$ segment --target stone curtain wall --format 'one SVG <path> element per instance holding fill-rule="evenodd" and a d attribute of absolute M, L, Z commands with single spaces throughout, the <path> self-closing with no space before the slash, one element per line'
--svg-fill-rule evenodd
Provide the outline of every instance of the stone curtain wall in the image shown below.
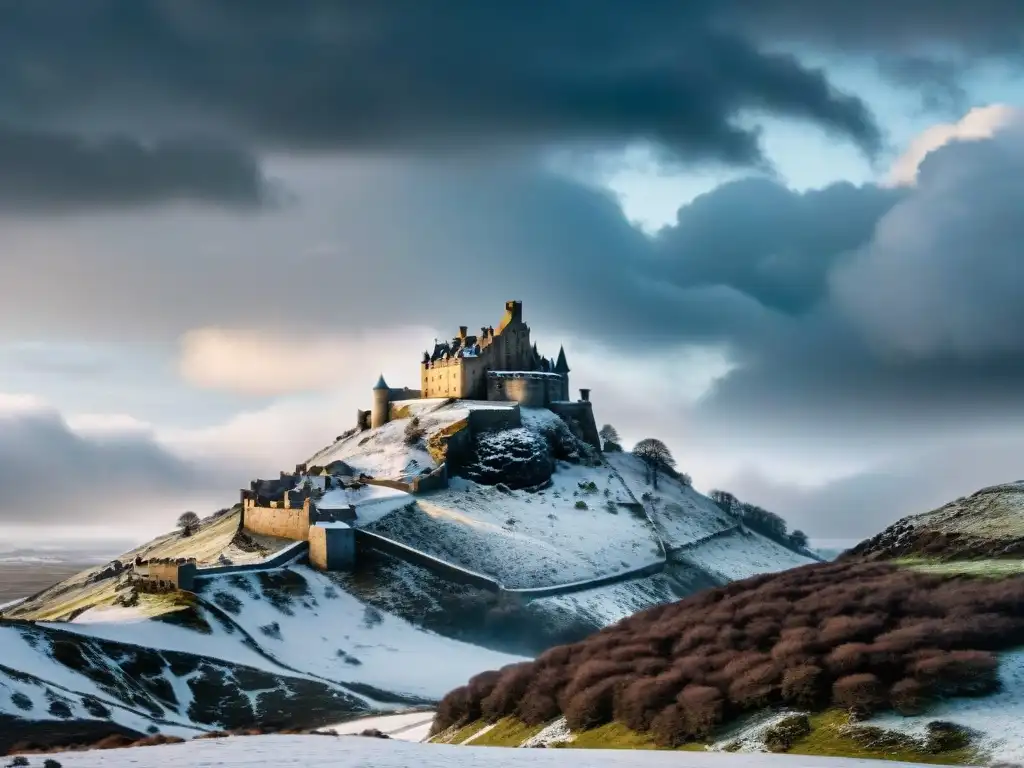
<path fill-rule="evenodd" d="M 243 525 L 244 529 L 254 533 L 301 541 L 308 541 L 310 522 L 308 509 L 302 508 L 275 508 L 256 506 L 250 506 L 243 509 Z"/>
<path fill-rule="evenodd" d="M 527 407 L 544 407 L 546 403 L 547 382 L 543 379 L 525 378 L 509 378 L 504 380 L 504 390 L 506 398 Z"/>
<path fill-rule="evenodd" d="M 600 450 L 601 444 L 597 426 L 593 413 L 592 404 L 588 401 L 578 401 L 576 402 L 559 402 L 550 404 L 549 409 L 558 415 L 569 425 L 575 419 L 579 424 L 582 430 L 584 440 L 591 445 Z"/>
<path fill-rule="evenodd" d="M 505 408 L 484 408 L 470 411 L 468 415 L 468 422 L 471 434 L 475 436 L 483 432 L 505 430 L 522 426 L 521 414 L 519 404 Z"/>

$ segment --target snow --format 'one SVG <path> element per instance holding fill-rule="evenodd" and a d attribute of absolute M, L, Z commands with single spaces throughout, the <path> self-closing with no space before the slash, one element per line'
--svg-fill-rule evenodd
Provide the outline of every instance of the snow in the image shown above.
<path fill-rule="evenodd" d="M 146 620 L 151 617 L 137 607 L 128 607 L 112 605 L 94 607 L 87 610 L 74 619 L 72 623 L 81 624 L 104 623 L 108 622 L 127 623 Z"/>
<path fill-rule="evenodd" d="M 722 530 L 735 527 L 736 521 L 719 508 L 711 499 L 667 476 L 659 476 L 657 490 L 648 480 L 646 466 L 639 458 L 627 453 L 613 453 L 605 455 L 608 463 L 617 470 L 623 481 L 639 502 L 647 493 L 651 500 L 644 505 L 655 524 L 666 546 L 673 548 L 686 545 Z"/>
<path fill-rule="evenodd" d="M 337 586 L 328 575 L 303 566 L 292 566 L 289 570 L 305 579 L 307 593 L 290 597 L 282 608 L 275 607 L 273 597 L 263 590 L 259 574 L 238 574 L 208 578 L 203 597 L 214 602 L 217 592 L 236 598 L 242 607 L 231 617 L 271 659 L 248 646 L 240 632 L 228 634 L 218 620 L 209 620 L 211 634 L 201 634 L 185 628 L 149 620 L 125 623 L 115 620 L 46 625 L 85 635 L 157 649 L 197 654 L 293 677 L 295 669 L 306 675 L 340 684 L 361 683 L 389 692 L 438 699 L 479 672 L 524 660 L 450 639 L 419 628 L 399 618 L 370 608 Z M 260 629 L 276 623 L 280 628 L 279 638 Z"/>
<path fill-rule="evenodd" d="M 16 599 L 2 604 L 0 604 L 0 611 L 9 608 L 16 606 L 24 602 L 27 599 L 23 597 L 23 598 Z"/>
<path fill-rule="evenodd" d="M 431 711 L 416 711 L 404 713 L 380 716 L 366 717 L 321 729 L 341 735 L 357 735 L 367 729 L 374 729 L 386 734 L 393 739 L 412 742 L 422 742 L 429 736 L 435 713 Z"/>
<path fill-rule="evenodd" d="M 61 664 L 52 658 L 48 644 L 35 639 L 35 647 L 17 628 L 0 626 L 0 656 L 4 666 L 21 674 L 13 678 L 0 670 L 0 689 L 5 695 L 0 697 L 0 713 L 17 717 L 28 717 L 34 720 L 58 720 L 63 719 L 50 713 L 48 709 L 54 697 L 67 704 L 74 719 L 91 719 L 95 717 L 82 705 L 82 695 L 90 696 L 107 706 L 111 713 L 110 719 L 114 722 L 142 733 L 152 722 L 148 717 L 125 708 L 86 676 Z M 199 731 L 188 724 L 168 724 L 161 727 L 166 734 L 187 737 L 195 735 Z M 25 711 L 14 705 L 12 697 L 19 693 L 31 702 L 31 708 Z M 35 680 L 20 675 L 31 675 Z"/>
<path fill-rule="evenodd" d="M 357 519 L 356 525 L 364 525 L 370 523 L 397 509 L 404 507 L 414 501 L 414 497 L 407 492 L 389 487 L 366 484 L 358 488 L 334 489 L 325 492 L 321 500 L 316 505 L 326 510 L 354 507 Z"/>
<path fill-rule="evenodd" d="M 927 723 L 936 720 L 948 721 L 976 730 L 982 734 L 982 747 L 991 754 L 993 762 L 1024 763 L 1024 696 L 1024 649 L 1000 654 L 999 674 L 1002 684 L 1002 691 L 980 698 L 961 698 L 951 699 L 931 707 L 923 716 L 905 717 L 894 714 L 886 714 L 871 719 L 871 724 L 921 737 L 925 736 Z"/>
<path fill-rule="evenodd" d="M 333 522 L 321 522 L 315 523 L 316 527 L 328 529 L 351 529 L 351 527 L 346 523 L 339 521 Z"/>
<path fill-rule="evenodd" d="M 737 532 L 730 535 L 711 539 L 686 550 L 678 557 L 724 580 L 733 581 L 760 574 L 781 571 L 815 562 L 809 558 L 798 554 L 758 534 L 751 532 Z"/>
<path fill-rule="evenodd" d="M 376 768 L 476 768 L 481 765 L 496 768 L 683 768 L 877 768 L 877 761 L 851 758 L 830 758 L 789 755 L 735 754 L 644 750 L 511 749 L 410 743 L 405 741 L 347 736 L 332 737 L 319 735 L 298 736 L 269 735 L 195 740 L 182 744 L 137 748 L 63 753 L 58 756 L 66 768 L 257 768 L 264 766 L 271 768 L 361 768 L 372 765 Z M 886 762 L 888 768 L 914 765 L 909 763 Z"/>
<path fill-rule="evenodd" d="M 663 560 L 658 537 L 645 518 L 634 516 L 626 506 L 632 498 L 608 467 L 589 467 L 560 462 L 548 489 L 534 493 L 520 490 L 505 492 L 460 478 L 453 478 L 448 489 L 420 495 L 414 507 L 383 519 L 370 529 L 473 571 L 489 574 L 508 588 L 534 588 L 585 580 L 647 566 Z M 580 483 L 596 485 L 596 491 L 580 488 Z M 584 502 L 588 507 L 577 510 L 576 502 Z"/>

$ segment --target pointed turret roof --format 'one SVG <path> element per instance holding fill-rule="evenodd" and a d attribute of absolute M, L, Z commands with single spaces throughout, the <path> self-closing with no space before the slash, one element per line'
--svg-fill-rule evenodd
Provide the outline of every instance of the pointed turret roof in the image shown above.
<path fill-rule="evenodd" d="M 554 369 L 556 373 L 568 373 L 570 370 L 567 363 L 564 349 L 561 345 Z"/>
<path fill-rule="evenodd" d="M 389 389 L 389 388 L 384 379 L 382 373 L 377 382 L 373 388 L 373 390 L 378 390 Z"/>

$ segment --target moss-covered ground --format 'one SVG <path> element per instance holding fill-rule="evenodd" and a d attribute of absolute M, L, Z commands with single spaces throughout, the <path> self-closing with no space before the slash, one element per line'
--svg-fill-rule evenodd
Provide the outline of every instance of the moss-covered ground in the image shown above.
<path fill-rule="evenodd" d="M 810 717 L 811 732 L 794 743 L 788 753 L 812 756 L 854 757 L 928 764 L 960 765 L 983 764 L 986 757 L 971 747 L 936 752 L 929 750 L 925 744 L 898 732 L 886 731 L 861 724 L 851 724 L 846 711 L 830 710 Z M 600 727 L 575 734 L 570 742 L 551 744 L 554 748 L 577 749 L 660 749 L 649 735 L 634 731 L 618 723 L 610 723 Z M 544 726 L 528 726 L 512 718 L 505 718 L 480 737 L 470 742 L 472 746 L 517 747 L 542 730 Z M 462 744 L 485 727 L 485 723 L 478 721 L 458 729 L 445 743 Z M 706 743 L 694 742 L 678 747 L 678 751 L 706 751 Z"/>

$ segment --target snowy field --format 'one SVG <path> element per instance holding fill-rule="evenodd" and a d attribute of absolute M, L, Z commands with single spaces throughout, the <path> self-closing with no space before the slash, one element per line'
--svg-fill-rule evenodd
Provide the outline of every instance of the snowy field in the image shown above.
<path fill-rule="evenodd" d="M 518 768 L 523 765 L 532 768 L 880 768 L 897 768 L 914 764 L 841 758 L 827 758 L 785 755 L 740 754 L 633 750 L 510 749 L 422 744 L 353 736 L 278 736 L 274 735 L 200 740 L 175 745 L 59 754 L 60 761 L 65 768 L 244 768 L 300 766 L 304 768 L 451 768 Z M 42 765 L 42 759 L 30 756 L 30 766 Z"/>
<path fill-rule="evenodd" d="M 53 625 L 82 635 L 119 641 L 157 649 L 199 654 L 280 674 L 290 674 L 282 665 L 337 684 L 360 683 L 388 692 L 437 699 L 481 671 L 497 668 L 522 659 L 442 637 L 368 606 L 338 587 L 327 575 L 306 567 L 294 566 L 287 571 L 232 575 L 208 579 L 202 597 L 220 606 L 258 645 L 263 654 L 249 647 L 240 631 L 228 632 L 217 620 L 210 620 L 211 635 L 119 612 L 104 622 L 104 611 L 84 613 L 84 622 Z M 284 574 L 281 586 L 274 586 L 275 573 Z"/>
<path fill-rule="evenodd" d="M 679 557 L 724 581 L 737 580 L 764 573 L 777 572 L 816 562 L 800 555 L 756 533 L 749 531 L 745 533 L 740 532 L 707 541 L 684 551 Z"/>
<path fill-rule="evenodd" d="M 999 672 L 1002 683 L 1002 691 L 982 698 L 960 698 L 935 705 L 924 716 L 910 717 L 888 714 L 871 719 L 871 724 L 917 736 L 925 736 L 927 723 L 936 720 L 949 721 L 982 732 L 982 746 L 992 753 L 993 761 L 1024 764 L 1024 650 L 1000 654 Z"/>
<path fill-rule="evenodd" d="M 397 714 L 366 717 L 321 729 L 341 735 L 357 735 L 368 729 L 375 729 L 387 735 L 393 739 L 416 743 L 425 741 L 429 736 L 435 713 L 431 711 L 418 711 Z"/>

